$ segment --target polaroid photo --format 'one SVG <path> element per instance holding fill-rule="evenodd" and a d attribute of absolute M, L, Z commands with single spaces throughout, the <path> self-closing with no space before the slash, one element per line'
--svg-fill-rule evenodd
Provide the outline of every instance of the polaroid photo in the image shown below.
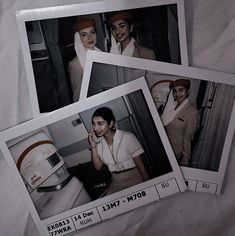
<path fill-rule="evenodd" d="M 80 99 L 92 96 L 119 85 L 143 76 L 146 80 L 157 110 L 160 116 L 177 160 L 182 170 L 190 190 L 217 194 L 221 192 L 221 189 L 234 131 L 235 117 L 234 111 L 235 87 L 235 75 L 231 74 L 190 67 L 159 62 L 147 62 L 140 59 L 124 57 L 98 52 L 100 53 L 89 51 L 87 57 L 86 69 L 84 75 Z"/>
<path fill-rule="evenodd" d="M 186 38 L 184 4 L 183 0 L 122 0 L 116 1 L 113 0 L 109 1 L 103 1 L 60 6 L 27 10 L 21 10 L 16 12 L 18 26 L 26 72 L 32 104 L 32 109 L 34 117 L 38 116 L 42 113 L 50 112 L 70 104 L 74 102 L 78 101 L 84 68 L 86 53 L 88 49 L 97 51 L 101 51 L 143 58 L 149 61 L 154 60 L 178 64 L 188 65 Z"/>
<path fill-rule="evenodd" d="M 0 139 L 1 150 L 16 180 L 22 194 L 27 203 L 35 223 L 39 228 L 41 235 L 63 235 L 103 221 L 141 206 L 161 200 L 184 192 L 187 188 L 181 171 L 175 158 L 146 82 L 144 78 L 139 78 L 96 95 L 26 122 L 7 130 L 1 132 Z"/>

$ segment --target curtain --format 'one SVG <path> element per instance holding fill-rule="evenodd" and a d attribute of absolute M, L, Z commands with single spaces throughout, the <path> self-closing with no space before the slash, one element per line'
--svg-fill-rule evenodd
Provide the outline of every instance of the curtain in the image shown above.
<path fill-rule="evenodd" d="M 225 139 L 230 118 L 231 113 L 233 106 L 235 95 L 235 90 L 234 86 L 226 85 L 222 84 L 218 84 L 215 95 L 214 100 L 212 104 L 211 111 L 208 120 L 208 125 L 206 129 L 204 143 L 203 141 L 202 151 L 200 155 L 200 159 L 199 168 L 201 168 L 210 170 L 217 171 L 219 167 Z"/>
<path fill-rule="evenodd" d="M 51 20 L 46 20 L 42 21 L 42 27 L 49 54 L 54 71 L 55 75 L 55 81 L 59 105 L 62 107 L 71 103 L 71 96 L 69 90 L 69 84 L 64 68 L 63 60 L 61 52 L 59 45 L 59 35 L 58 20 L 56 19 L 49 19 Z"/>

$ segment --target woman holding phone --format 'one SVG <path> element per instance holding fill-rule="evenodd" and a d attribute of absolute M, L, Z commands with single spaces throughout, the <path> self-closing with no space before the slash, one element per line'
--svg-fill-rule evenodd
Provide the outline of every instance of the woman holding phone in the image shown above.
<path fill-rule="evenodd" d="M 112 180 L 108 190 L 105 195 L 108 195 L 121 190 L 140 183 L 149 179 L 148 175 L 144 166 L 142 159 L 142 155 L 144 151 L 140 144 L 135 135 L 129 132 L 120 130 L 115 128 L 115 118 L 113 114 L 112 110 L 106 107 L 99 108 L 93 113 L 91 121 L 92 121 L 92 128 L 93 130 L 89 133 L 88 137 L 91 149 L 92 162 L 95 168 L 98 170 L 105 164 L 109 167 L 108 168 L 112 175 Z"/>

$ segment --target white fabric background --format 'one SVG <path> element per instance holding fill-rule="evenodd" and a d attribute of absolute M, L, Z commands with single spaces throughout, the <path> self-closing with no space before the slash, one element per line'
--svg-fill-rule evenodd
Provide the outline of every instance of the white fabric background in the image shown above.
<path fill-rule="evenodd" d="M 101 236 L 116 236 L 120 235 L 135 236 L 156 235 L 173 236 L 231 236 L 235 235 L 234 217 L 235 213 L 235 178 L 234 141 L 230 154 L 230 158 L 225 179 L 223 193 L 218 196 L 190 192 L 139 208 L 135 210 L 81 231 L 71 234 L 75 235 L 86 236 L 92 235 Z M 235 73 L 235 0 L 185 0 L 187 39 L 190 64 L 197 67 Z M 43 0 L 39 1 L 23 0 L 1 0 L 0 5 L 0 85 L 1 90 L 0 97 L 0 131 L 31 118 L 30 102 L 24 66 L 17 28 L 15 14 L 15 10 L 34 8 L 46 6 L 61 5 L 80 2 L 82 1 Z M 30 219 L 25 202 L 21 197 L 10 171 L 2 155 L 0 156 L 0 235 L 7 236 L 37 235 L 35 227 Z"/>

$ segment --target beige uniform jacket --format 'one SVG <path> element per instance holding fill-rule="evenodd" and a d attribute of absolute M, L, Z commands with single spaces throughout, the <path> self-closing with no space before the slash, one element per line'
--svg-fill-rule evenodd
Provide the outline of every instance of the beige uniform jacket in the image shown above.
<path fill-rule="evenodd" d="M 185 105 L 185 106 L 174 118 L 166 127 L 165 125 L 166 132 L 176 157 L 179 163 L 179 164 L 183 165 L 188 166 L 191 158 L 192 141 L 194 140 L 195 133 L 197 129 L 199 117 L 198 110 L 193 107 L 190 103 L 189 103 Z"/>

